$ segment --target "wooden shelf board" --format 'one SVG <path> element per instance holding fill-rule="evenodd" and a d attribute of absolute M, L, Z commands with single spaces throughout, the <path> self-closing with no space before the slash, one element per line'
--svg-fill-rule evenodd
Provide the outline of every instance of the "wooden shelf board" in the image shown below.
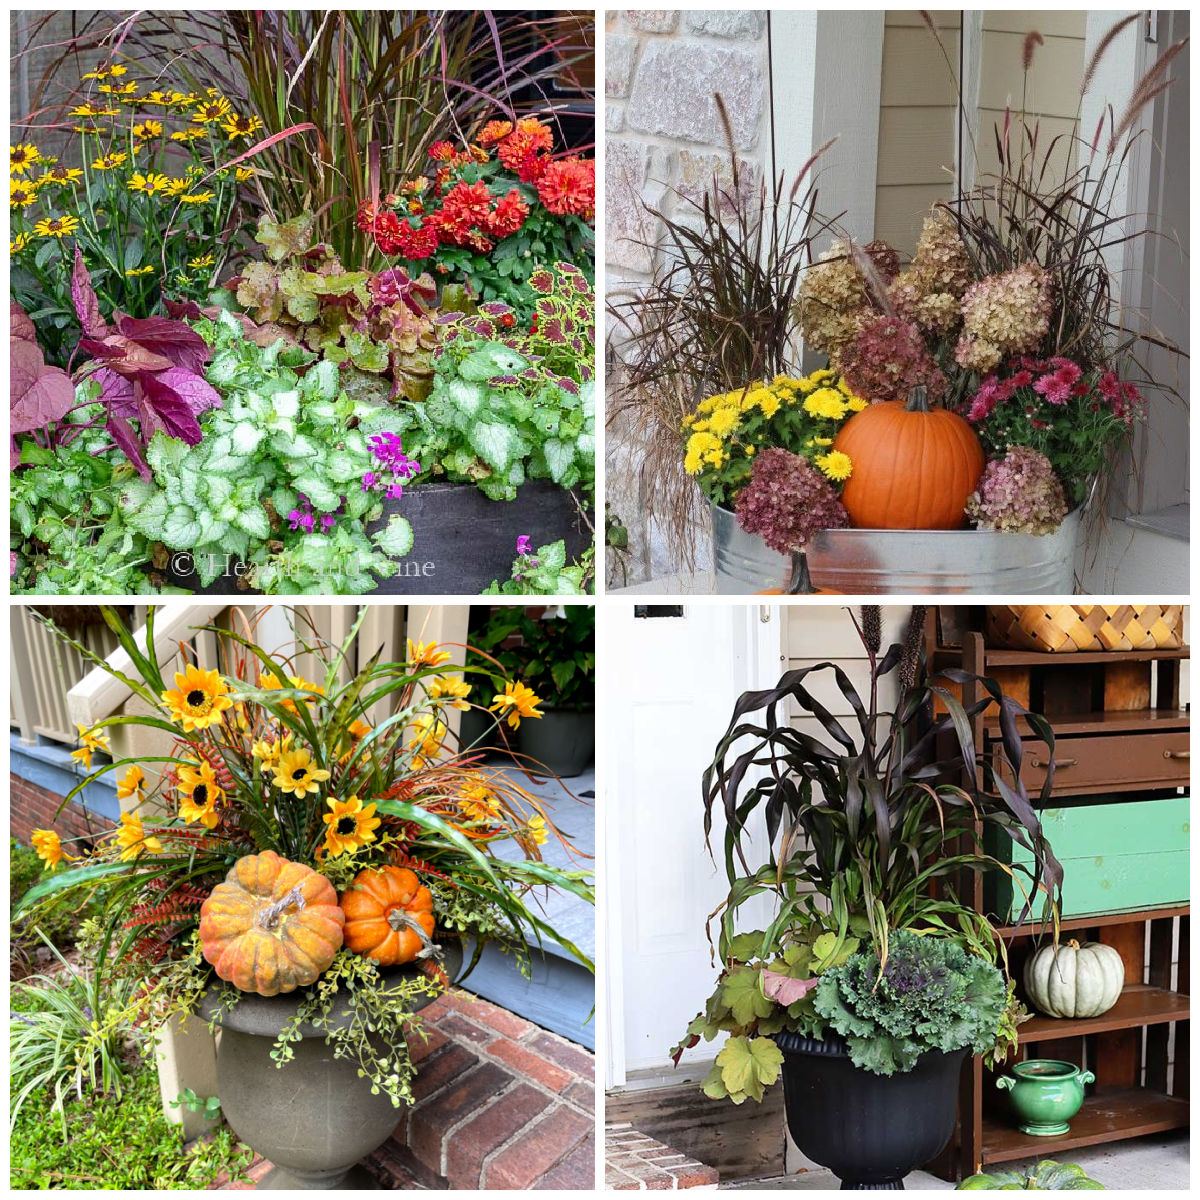
<path fill-rule="evenodd" d="M 991 648 L 984 646 L 985 663 L 992 666 L 1057 665 L 1077 664 L 1082 665 L 1099 664 L 1113 662 L 1148 662 L 1166 660 L 1182 660 L 1190 657 L 1190 647 L 1186 646 L 1175 649 L 1166 649 L 1131 651 L 1103 651 L 1060 653 Z"/>
<path fill-rule="evenodd" d="M 1060 932 L 1068 932 L 1083 929 L 1140 922 L 1155 919 L 1165 919 L 1190 915 L 1189 903 L 1169 906 L 1081 915 L 1064 919 L 1059 923 Z M 1034 937 L 1050 933 L 1049 928 L 1028 919 L 1019 929 L 1013 926 L 996 926 L 996 932 L 1003 938 L 1010 939 L 1017 937 Z"/>
<path fill-rule="evenodd" d="M 1069 1133 L 1058 1137 L 1042 1137 L 1023 1134 L 1016 1127 L 999 1121 L 985 1113 L 982 1126 L 982 1160 L 985 1164 L 1027 1158 L 1058 1158 L 1061 1151 L 1184 1127 L 1189 1124 L 1189 1102 L 1185 1100 L 1147 1089 L 1122 1089 L 1096 1093 L 1086 1098 L 1080 1111 L 1070 1123 Z"/>
<path fill-rule="evenodd" d="M 1018 1039 L 1021 1044 L 1081 1036 L 1114 1030 L 1187 1020 L 1190 1013 L 1190 997 L 1186 994 L 1146 985 L 1132 984 L 1126 986 L 1113 1008 L 1097 1017 L 1077 1019 L 1059 1019 L 1038 1015 L 1018 1027 Z"/>
<path fill-rule="evenodd" d="M 1047 717 L 1057 737 L 1091 733 L 1107 734 L 1151 730 L 1164 732 L 1190 728 L 1190 713 L 1186 710 L 1141 709 L 1125 711 L 1097 711 L 1073 714 L 1060 714 Z M 996 737 L 1000 730 L 999 717 L 992 716 L 984 719 L 983 725 L 986 733 Z M 1018 719 L 1018 729 L 1023 732 L 1028 728 L 1024 719 Z"/>

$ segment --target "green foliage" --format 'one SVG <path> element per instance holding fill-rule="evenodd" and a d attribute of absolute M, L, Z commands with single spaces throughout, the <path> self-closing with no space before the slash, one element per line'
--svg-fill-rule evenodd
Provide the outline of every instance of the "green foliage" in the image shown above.
<path fill-rule="evenodd" d="M 68 1098 L 63 1110 L 66 1138 L 62 1139 L 57 1123 L 46 1121 L 44 1114 L 54 1095 L 46 1089 L 35 1092 L 13 1121 L 10 1139 L 10 1186 L 14 1189 L 58 1190 L 66 1189 L 145 1190 L 200 1190 L 212 1186 L 223 1172 L 234 1180 L 243 1180 L 254 1155 L 226 1128 L 184 1150 L 182 1127 L 170 1124 L 163 1114 L 154 1067 L 140 1066 L 121 1095 Z"/>
<path fill-rule="evenodd" d="M 890 935 L 886 963 L 872 950 L 862 951 L 822 974 L 813 993 L 816 1012 L 846 1039 L 851 1059 L 859 1068 L 883 1075 L 911 1070 L 920 1055 L 931 1050 L 950 1052 L 965 1048 L 978 1055 L 993 1047 L 1008 1001 L 1006 981 L 1000 971 L 983 958 L 968 953 L 951 938 L 923 937 L 900 929 Z"/>
<path fill-rule="evenodd" d="M 27 955 L 44 942 L 64 952 L 72 948 L 77 940 L 82 922 L 99 914 L 102 905 L 94 898 L 82 905 L 48 902 L 29 914 L 13 919 L 10 928 L 10 948 L 14 956 L 18 951 Z M 10 903 L 13 907 L 44 874 L 44 864 L 33 850 L 22 845 L 14 838 L 10 838 Z"/>
<path fill-rule="evenodd" d="M 588 547 L 578 561 L 567 563 L 565 541 L 560 540 L 520 554 L 514 559 L 510 578 L 503 582 L 496 580 L 483 590 L 482 595 L 535 595 L 558 596 L 589 594 L 594 573 L 594 546 Z"/>
<path fill-rule="evenodd" d="M 712 1070 L 702 1086 L 706 1094 L 715 1099 L 729 1098 L 737 1105 L 747 1098 L 762 1101 L 764 1087 L 774 1084 L 779 1078 L 783 1055 L 774 1042 L 766 1037 L 730 1037 L 717 1056 Z"/>
<path fill-rule="evenodd" d="M 973 1175 L 959 1183 L 957 1190 L 1106 1190 L 1103 1184 L 1089 1178 L 1083 1168 L 1075 1164 L 1061 1164 L 1051 1160 L 1041 1160 L 1029 1171 L 997 1171 Z"/>
<path fill-rule="evenodd" d="M 215 1120 L 219 1118 L 221 1110 L 220 1100 L 218 1096 L 200 1097 L 192 1088 L 185 1088 L 177 1099 L 170 1102 L 172 1107 L 183 1107 L 192 1112 L 202 1113 L 206 1120 Z"/>
<path fill-rule="evenodd" d="M 223 313 L 218 323 L 200 322 L 198 327 L 216 351 L 207 378 L 224 393 L 224 406 L 204 414 L 205 438 L 195 447 L 158 432 L 145 455 L 154 479 L 128 481 L 119 501 L 128 525 L 171 550 L 189 553 L 203 586 L 227 571 L 231 559 L 253 564 L 253 581 L 266 592 L 345 594 L 364 592 L 395 570 L 383 546 L 398 549 L 403 543 L 395 526 L 372 545 L 363 525 L 382 510 L 376 494 L 362 489 L 361 479 L 374 463 L 367 437 L 388 427 L 388 412 L 350 398 L 341 390 L 336 365 L 323 360 L 300 377 L 288 362 L 289 353 L 281 342 L 264 349 L 248 339 L 234 317 Z M 335 519 L 330 533 L 306 531 L 295 517 L 330 514 Z"/>

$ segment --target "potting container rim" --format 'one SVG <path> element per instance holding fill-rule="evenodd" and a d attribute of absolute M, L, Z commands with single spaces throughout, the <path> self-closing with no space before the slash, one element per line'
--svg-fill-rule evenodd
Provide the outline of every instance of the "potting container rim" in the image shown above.
<path fill-rule="evenodd" d="M 1059 1080 L 1068 1079 L 1080 1073 L 1081 1069 L 1078 1065 L 1063 1060 L 1031 1059 L 1015 1064 L 1010 1068 L 1013 1074 L 1025 1080 Z"/>

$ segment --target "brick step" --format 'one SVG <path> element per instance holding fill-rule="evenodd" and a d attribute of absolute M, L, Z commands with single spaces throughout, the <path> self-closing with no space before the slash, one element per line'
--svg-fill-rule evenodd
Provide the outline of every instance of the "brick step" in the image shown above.
<path fill-rule="evenodd" d="M 717 1170 L 676 1151 L 664 1143 L 641 1132 L 629 1122 L 605 1125 L 605 1190 L 676 1190 L 696 1188 L 714 1190 L 718 1187 L 719 1177 Z"/>

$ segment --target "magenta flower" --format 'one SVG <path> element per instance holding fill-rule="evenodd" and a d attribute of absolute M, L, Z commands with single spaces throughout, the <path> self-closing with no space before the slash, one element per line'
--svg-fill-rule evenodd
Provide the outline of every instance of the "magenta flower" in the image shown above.
<path fill-rule="evenodd" d="M 516 551 L 518 555 L 528 555 L 531 551 L 531 538 L 527 535 L 522 535 L 517 538 Z"/>

